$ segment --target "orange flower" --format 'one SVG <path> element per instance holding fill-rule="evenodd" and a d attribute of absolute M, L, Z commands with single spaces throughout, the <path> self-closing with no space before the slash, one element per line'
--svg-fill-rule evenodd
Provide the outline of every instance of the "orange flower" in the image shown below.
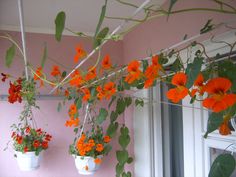
<path fill-rule="evenodd" d="M 71 105 L 69 110 L 70 114 L 74 114 L 72 115 L 76 114 L 77 110 L 77 108 L 75 104 L 73 104 Z"/>
<path fill-rule="evenodd" d="M 131 61 L 128 66 L 127 69 L 127 70 L 129 74 L 126 76 L 125 81 L 130 84 L 139 79 L 141 75 L 141 70 L 139 69 L 140 63 L 136 60 L 132 61 Z"/>
<path fill-rule="evenodd" d="M 82 97 L 83 101 L 88 101 L 91 97 L 90 90 L 88 88 L 84 88 L 83 90 L 82 88 L 82 92 L 84 93 L 83 99 Z"/>
<path fill-rule="evenodd" d="M 78 70 L 76 70 L 71 76 L 70 85 L 72 86 L 79 87 L 85 82 L 80 74 Z"/>
<path fill-rule="evenodd" d="M 109 136 L 104 136 L 104 141 L 105 143 L 109 143 L 111 139 Z"/>
<path fill-rule="evenodd" d="M 96 147 L 96 151 L 101 152 L 102 152 L 104 148 L 102 144 L 97 144 Z"/>
<path fill-rule="evenodd" d="M 36 70 L 35 74 L 34 75 L 34 80 L 37 81 L 35 80 L 40 80 L 40 87 L 42 87 L 44 85 L 43 80 L 42 81 L 40 77 L 43 77 L 42 67 L 38 67 Z"/>
<path fill-rule="evenodd" d="M 98 86 L 96 89 L 98 93 L 97 94 L 98 99 L 100 99 L 101 100 L 104 96 L 105 98 L 105 93 L 101 86 Z"/>
<path fill-rule="evenodd" d="M 52 76 L 57 77 L 55 76 L 60 76 L 61 74 L 59 67 L 60 66 L 55 66 L 57 65 L 53 66 L 51 74 Z"/>
<path fill-rule="evenodd" d="M 94 161 L 94 163 L 99 164 L 101 164 L 102 160 L 100 158 L 96 158 Z"/>
<path fill-rule="evenodd" d="M 85 167 L 86 172 L 87 171 L 89 170 L 89 169 L 87 165 Z"/>
<path fill-rule="evenodd" d="M 88 72 L 85 77 L 86 81 L 92 80 L 92 79 L 96 78 L 96 68 L 92 68 L 94 69 L 89 69 Z"/>
<path fill-rule="evenodd" d="M 185 86 L 185 85 L 187 81 L 187 76 L 183 73 L 180 72 L 180 73 L 175 74 L 172 79 L 172 84 L 178 87 L 171 89 L 167 92 L 167 98 L 171 100 L 172 102 L 177 103 L 186 96 L 188 95 L 188 90 Z"/>
<path fill-rule="evenodd" d="M 33 143 L 33 145 L 36 149 L 37 148 L 40 146 L 40 142 L 37 140 L 36 139 Z"/>
<path fill-rule="evenodd" d="M 228 125 L 228 120 L 224 120 L 224 122 L 220 125 L 219 129 L 219 133 L 222 135 L 226 135 L 224 136 L 231 134 L 231 131 Z"/>
<path fill-rule="evenodd" d="M 80 59 L 86 56 L 87 54 L 85 50 L 80 46 L 77 46 L 76 48 L 76 52 L 77 52 L 75 56 L 74 57 L 74 61 L 76 64 L 79 60 Z"/>
<path fill-rule="evenodd" d="M 153 79 L 147 79 L 144 84 L 144 88 L 148 88 L 152 86 L 155 80 Z"/>
<path fill-rule="evenodd" d="M 226 92 L 230 89 L 232 84 L 230 80 L 229 80 L 225 78 L 220 77 L 212 79 L 206 84 L 205 89 L 205 91 L 209 94 L 208 98 L 204 99 L 203 104 L 203 106 L 207 108 L 212 110 L 214 112 L 220 112 L 235 104 L 236 102 L 236 94 L 227 94 Z"/>
<path fill-rule="evenodd" d="M 111 68 L 112 65 L 110 60 L 110 56 L 108 55 L 106 55 L 103 60 L 102 63 L 102 69 L 106 70 Z"/>
<path fill-rule="evenodd" d="M 203 95 L 205 91 L 204 78 L 202 74 L 203 73 L 199 73 L 195 81 L 194 82 L 194 86 L 198 88 L 197 89 L 193 89 L 191 93 L 192 98 L 196 93 L 197 92 L 199 92 L 200 95 Z"/>
<path fill-rule="evenodd" d="M 69 95 L 69 91 L 66 89 L 64 93 L 65 97 L 68 97 Z"/>
<path fill-rule="evenodd" d="M 88 142 L 90 147 L 94 147 L 95 145 L 95 143 L 93 139 L 90 139 Z"/>
<path fill-rule="evenodd" d="M 71 119 L 66 121 L 65 126 L 68 127 L 73 127 L 71 126 L 77 127 L 78 126 L 80 121 L 79 118 L 75 118 L 77 119 Z"/>
<path fill-rule="evenodd" d="M 162 69 L 162 66 L 160 65 L 158 59 L 159 61 L 158 55 L 156 55 L 152 57 L 152 66 L 153 64 L 156 68 L 158 70 Z"/>
<path fill-rule="evenodd" d="M 104 90 L 106 99 L 110 99 L 110 97 L 116 93 L 115 83 L 111 82 L 109 82 L 104 85 Z"/>

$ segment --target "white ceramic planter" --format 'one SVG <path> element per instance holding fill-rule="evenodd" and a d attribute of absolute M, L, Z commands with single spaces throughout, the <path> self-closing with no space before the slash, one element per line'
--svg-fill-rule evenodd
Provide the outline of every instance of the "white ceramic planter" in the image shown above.
<path fill-rule="evenodd" d="M 37 157 L 35 154 L 35 152 L 28 152 L 24 153 L 16 151 L 15 153 L 16 155 L 18 165 L 21 171 L 30 171 L 38 169 L 40 165 L 41 154 L 40 153 Z"/>
<path fill-rule="evenodd" d="M 79 174 L 86 175 L 92 175 L 100 168 L 100 164 L 97 164 L 93 161 L 96 160 L 92 157 L 86 156 L 82 157 L 84 156 L 74 156 L 75 160 L 75 165 L 77 169 Z M 101 159 L 103 156 L 101 155 L 97 157 Z M 87 170 L 86 168 L 87 166 Z"/>

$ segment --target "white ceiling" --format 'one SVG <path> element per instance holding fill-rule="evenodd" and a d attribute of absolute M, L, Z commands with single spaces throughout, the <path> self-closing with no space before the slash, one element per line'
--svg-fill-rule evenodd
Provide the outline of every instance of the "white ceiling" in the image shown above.
<path fill-rule="evenodd" d="M 58 12 L 63 10 L 66 14 L 66 27 L 78 32 L 79 31 L 85 32 L 89 34 L 94 34 L 95 29 L 100 15 L 101 8 L 105 1 L 103 0 L 23 0 L 23 8 L 25 28 L 27 32 L 48 33 L 54 34 L 54 20 Z M 19 31 L 19 18 L 18 5 L 17 0 L 0 0 L 0 29 L 5 30 L 15 31 Z M 135 8 L 125 6 L 118 3 L 114 0 L 108 0 L 107 15 L 110 16 L 129 16 L 134 12 Z M 106 19 L 104 22 L 104 26 L 109 26 L 112 30 L 122 22 L 119 20 L 110 20 Z M 144 0 L 126 0 L 124 1 L 141 5 Z M 154 3 L 158 5 L 162 5 L 165 0 L 152 0 L 150 4 Z M 141 16 L 144 14 L 140 13 L 137 15 Z"/>

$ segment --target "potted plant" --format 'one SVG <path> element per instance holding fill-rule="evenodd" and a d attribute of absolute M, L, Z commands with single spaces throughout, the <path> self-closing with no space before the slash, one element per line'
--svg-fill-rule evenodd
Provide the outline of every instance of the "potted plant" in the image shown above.
<path fill-rule="evenodd" d="M 37 169 L 40 165 L 41 154 L 40 152 L 47 149 L 48 148 L 48 144 L 52 137 L 52 136 L 41 130 L 41 128 L 37 129 L 33 128 L 30 126 L 19 127 L 14 124 L 13 123 L 12 130 L 13 130 L 11 138 L 12 138 L 14 150 L 15 150 L 15 157 L 17 158 L 17 162 L 19 166 L 19 168 L 23 171 L 28 171 Z"/>
<path fill-rule="evenodd" d="M 41 151 L 48 149 L 48 144 L 52 137 L 52 136 L 47 133 L 40 128 L 37 128 L 35 120 L 33 119 L 33 115 L 32 108 L 40 109 L 36 104 L 36 88 L 35 83 L 33 79 L 28 80 L 25 78 L 19 78 L 11 83 L 10 81 L 10 86 L 8 90 L 9 95 L 8 98 L 9 103 L 13 104 L 17 102 L 22 103 L 22 101 L 25 103 L 22 111 L 19 117 L 19 123 L 11 125 L 12 131 L 12 136 L 11 134 L 12 143 L 20 170 L 25 171 L 30 171 L 39 168 L 39 164 L 41 157 Z M 6 74 L 1 73 L 3 77 L 2 80 L 3 82 L 11 76 Z"/>
<path fill-rule="evenodd" d="M 75 160 L 75 165 L 77 169 L 79 174 L 88 175 L 94 174 L 100 167 L 100 165 L 102 162 L 102 158 L 111 150 L 111 146 L 109 144 L 110 140 L 111 140 L 109 136 L 107 135 L 104 136 L 103 131 L 102 133 L 102 128 L 98 127 L 97 126 L 96 130 L 94 129 L 93 128 L 89 135 L 89 132 L 85 133 L 81 133 L 80 137 L 77 139 L 75 139 L 74 143 L 70 146 L 69 150 L 70 154 L 72 154 Z"/>

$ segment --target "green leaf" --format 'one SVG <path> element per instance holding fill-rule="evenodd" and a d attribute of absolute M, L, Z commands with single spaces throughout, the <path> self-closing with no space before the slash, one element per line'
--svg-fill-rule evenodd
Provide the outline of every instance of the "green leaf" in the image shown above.
<path fill-rule="evenodd" d="M 132 98 L 130 97 L 126 97 L 125 100 L 126 107 L 129 107 L 132 103 Z"/>
<path fill-rule="evenodd" d="M 107 35 L 109 33 L 109 29 L 110 28 L 106 27 L 102 29 L 95 38 L 94 41 L 94 48 L 98 47 L 98 46 L 102 44 L 100 43 L 102 43 L 104 39 Z"/>
<path fill-rule="evenodd" d="M 6 51 L 5 60 L 6 66 L 9 68 L 11 65 L 13 61 L 15 54 L 15 46 L 13 43 L 12 46 Z"/>
<path fill-rule="evenodd" d="M 207 127 L 207 131 L 204 136 L 204 138 L 207 138 L 208 134 L 214 131 L 220 126 L 223 121 L 223 114 L 222 112 L 218 113 L 214 113 L 215 112 L 211 113 L 211 114 L 208 119 Z"/>
<path fill-rule="evenodd" d="M 236 92 L 236 78 L 235 80 L 236 72 L 236 64 L 235 64 L 230 61 L 223 61 L 225 62 L 220 62 L 218 66 L 218 73 L 220 77 L 225 77 L 229 79 L 232 83 L 232 88 L 231 88 L 233 92 Z"/>
<path fill-rule="evenodd" d="M 193 62 L 188 64 L 186 70 L 186 74 L 188 79 L 187 82 L 186 87 L 188 88 L 192 87 L 193 84 L 201 70 L 201 67 L 203 63 L 203 58 L 201 57 L 195 57 Z"/>
<path fill-rule="evenodd" d="M 66 71 L 63 71 L 62 76 L 64 79 L 66 77 L 67 73 Z"/>
<path fill-rule="evenodd" d="M 126 134 L 127 135 L 121 135 L 119 138 L 119 143 L 124 150 L 128 145 L 130 142 L 130 136 Z"/>
<path fill-rule="evenodd" d="M 118 128 L 119 125 L 116 121 L 115 123 L 111 123 L 108 128 L 107 131 L 107 135 L 111 137 L 112 138 L 113 138 Z"/>
<path fill-rule="evenodd" d="M 60 41 L 61 39 L 62 34 L 65 27 L 65 21 L 66 17 L 65 12 L 62 11 L 58 13 L 56 17 L 55 22 L 56 28 L 55 37 L 57 41 Z"/>
<path fill-rule="evenodd" d="M 133 158 L 131 157 L 129 157 L 127 161 L 128 164 L 131 164 L 133 162 Z"/>
<path fill-rule="evenodd" d="M 43 69 L 47 58 L 48 53 L 47 49 L 47 45 L 45 44 L 42 58 L 41 62 L 41 66 Z"/>
<path fill-rule="evenodd" d="M 80 109 L 82 106 L 82 97 L 79 97 L 75 99 L 74 104 L 76 105 L 77 109 Z"/>
<path fill-rule="evenodd" d="M 119 177 L 120 177 L 120 176 L 124 169 L 124 165 L 118 163 L 116 166 L 116 176 Z"/>
<path fill-rule="evenodd" d="M 76 135 L 78 132 L 78 128 L 74 128 L 74 131 Z"/>
<path fill-rule="evenodd" d="M 114 111 L 112 111 L 110 117 L 111 122 L 117 121 L 116 120 L 118 116 L 118 113 Z"/>
<path fill-rule="evenodd" d="M 144 105 L 144 101 L 141 99 L 136 99 L 135 101 L 135 105 L 136 107 L 139 106 L 143 107 Z"/>
<path fill-rule="evenodd" d="M 230 154 L 221 154 L 215 159 L 211 167 L 208 177 L 230 177 L 233 172 L 235 168 L 236 164 L 234 157 Z"/>
<path fill-rule="evenodd" d="M 203 34 L 208 32 L 212 30 L 213 30 L 213 26 L 215 25 L 211 24 L 212 20 L 213 19 L 209 19 L 204 26 L 200 31 L 200 34 Z"/>
<path fill-rule="evenodd" d="M 98 116 L 96 120 L 97 123 L 100 124 L 104 122 L 105 121 L 108 114 L 107 110 L 103 108 L 101 108 Z"/>
<path fill-rule="evenodd" d="M 129 133 L 129 129 L 126 127 L 121 127 L 120 131 L 122 135 L 128 135 Z"/>
<path fill-rule="evenodd" d="M 60 111 L 62 107 L 62 106 L 61 102 L 59 102 L 57 107 L 57 111 L 60 112 Z"/>
<path fill-rule="evenodd" d="M 170 4 L 168 10 L 168 17 L 169 15 L 170 14 L 173 7 L 177 1 L 178 0 L 170 0 Z"/>
<path fill-rule="evenodd" d="M 116 99 L 116 96 L 112 96 L 112 98 L 108 106 L 110 108 L 112 104 Z"/>
<path fill-rule="evenodd" d="M 107 2 L 107 0 L 105 0 L 105 5 L 103 5 L 99 20 L 99 21 L 96 28 L 94 39 L 95 39 L 97 35 L 100 30 L 102 24 L 105 17 Z"/>
<path fill-rule="evenodd" d="M 124 165 L 127 161 L 128 159 L 128 152 L 125 150 L 121 150 L 123 151 L 116 151 L 116 156 L 119 163 L 120 164 Z"/>
<path fill-rule="evenodd" d="M 148 61 L 146 60 L 142 60 L 143 72 L 143 74 L 146 70 L 148 66 Z"/>
<path fill-rule="evenodd" d="M 184 67 L 183 66 L 180 61 L 180 59 L 181 58 L 177 57 L 173 64 L 171 66 L 171 70 L 176 72 L 182 70 L 180 69 Z"/>
<path fill-rule="evenodd" d="M 120 98 L 117 100 L 116 111 L 119 115 L 123 113 L 125 110 L 126 106 L 125 102 L 123 98 Z"/>
<path fill-rule="evenodd" d="M 167 57 L 166 58 L 162 52 L 159 56 L 159 61 L 158 59 L 159 63 L 160 64 L 162 65 L 168 63 L 168 61 L 169 61 Z"/>

